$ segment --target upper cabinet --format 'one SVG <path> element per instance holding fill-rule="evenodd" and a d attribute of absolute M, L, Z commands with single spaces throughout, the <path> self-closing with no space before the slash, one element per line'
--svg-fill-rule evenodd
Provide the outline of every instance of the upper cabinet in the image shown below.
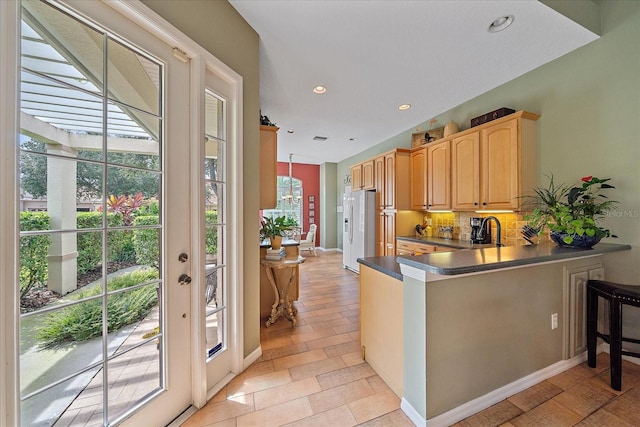
<path fill-rule="evenodd" d="M 351 166 L 352 190 L 371 190 L 375 189 L 374 174 L 374 161 L 375 160 L 371 159 L 356 165 Z"/>
<path fill-rule="evenodd" d="M 411 151 L 406 149 L 396 149 L 384 154 L 384 189 L 382 209 L 392 209 L 405 210 L 410 209 L 410 190 L 410 173 L 410 161 Z"/>
<path fill-rule="evenodd" d="M 446 140 L 429 145 L 427 149 L 427 195 L 428 197 L 427 210 L 451 210 L 451 140 Z"/>
<path fill-rule="evenodd" d="M 277 205 L 277 133 L 280 128 L 273 126 L 268 126 L 260 125 L 260 161 L 259 168 L 260 186 L 259 209 L 274 209 Z"/>
<path fill-rule="evenodd" d="M 479 210 L 480 196 L 480 132 L 476 131 L 454 138 L 451 143 L 452 165 L 452 210 Z"/>
<path fill-rule="evenodd" d="M 460 132 L 447 139 L 426 145 L 427 153 L 426 172 L 427 194 L 427 210 L 444 210 L 465 211 L 488 210 L 520 210 L 522 197 L 536 186 L 536 120 L 541 116 L 525 111 L 521 111 L 483 125 Z M 416 197 L 418 193 L 413 190 L 425 184 L 413 182 L 421 176 L 415 169 L 412 173 L 412 196 Z M 414 150 L 414 154 L 426 148 L 422 147 Z M 420 209 L 417 204 L 412 204 L 412 209 Z M 419 165 L 417 160 L 411 166 Z"/>
<path fill-rule="evenodd" d="M 374 187 L 376 191 L 376 205 L 377 209 L 384 209 L 384 205 L 385 173 L 385 156 L 381 155 L 374 159 Z"/>
<path fill-rule="evenodd" d="M 412 210 L 427 210 L 428 197 L 427 196 L 427 148 L 425 147 L 412 151 L 410 158 L 410 202 Z"/>

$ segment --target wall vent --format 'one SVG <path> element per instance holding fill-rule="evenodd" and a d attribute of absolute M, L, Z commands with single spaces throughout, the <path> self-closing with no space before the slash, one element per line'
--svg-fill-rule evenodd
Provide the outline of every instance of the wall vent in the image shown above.
<path fill-rule="evenodd" d="M 329 138 L 327 137 L 319 136 L 315 136 L 313 139 L 313 141 L 318 141 L 322 142 L 327 140 Z"/>

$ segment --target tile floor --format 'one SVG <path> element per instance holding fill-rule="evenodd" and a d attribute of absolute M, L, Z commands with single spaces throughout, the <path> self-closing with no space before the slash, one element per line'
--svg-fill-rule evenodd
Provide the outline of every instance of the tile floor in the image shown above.
<path fill-rule="evenodd" d="M 262 356 L 211 399 L 209 403 L 183 423 L 183 427 L 302 426 L 414 426 L 399 408 L 400 400 L 361 357 L 359 338 L 359 301 L 358 276 L 342 268 L 340 253 L 318 253 L 317 257 L 308 257 L 300 272 L 300 298 L 296 305 L 298 309 L 298 327 L 291 329 L 286 319 L 281 319 L 269 328 L 261 327 Z M 625 361 L 623 368 L 623 391 L 617 393 L 609 387 L 608 355 L 604 353 L 598 357 L 598 368 L 590 369 L 584 363 L 528 389 L 460 422 L 455 426 L 640 426 L 640 366 Z"/>

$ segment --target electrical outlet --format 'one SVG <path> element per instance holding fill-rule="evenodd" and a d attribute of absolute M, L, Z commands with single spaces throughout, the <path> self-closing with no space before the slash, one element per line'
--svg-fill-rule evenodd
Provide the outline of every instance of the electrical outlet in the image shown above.
<path fill-rule="evenodd" d="M 558 315 L 559 314 L 555 313 L 551 315 L 551 329 L 557 329 L 558 327 Z"/>

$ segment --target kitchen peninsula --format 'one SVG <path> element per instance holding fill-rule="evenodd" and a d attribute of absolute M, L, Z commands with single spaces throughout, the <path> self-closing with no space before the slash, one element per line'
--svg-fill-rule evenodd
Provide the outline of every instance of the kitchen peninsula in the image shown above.
<path fill-rule="evenodd" d="M 549 244 L 526 246 L 495 247 L 413 256 L 394 257 L 395 265 L 386 257 L 358 259 L 361 264 L 361 338 L 366 360 L 402 399 L 402 408 L 416 425 L 449 425 L 576 364 L 582 360 L 585 347 L 585 285 L 588 278 L 604 278 L 603 259 L 607 254 L 632 249 L 627 245 L 601 243 L 588 250 L 562 248 Z M 382 317 L 388 325 L 373 333 L 370 323 L 374 323 Z"/>

